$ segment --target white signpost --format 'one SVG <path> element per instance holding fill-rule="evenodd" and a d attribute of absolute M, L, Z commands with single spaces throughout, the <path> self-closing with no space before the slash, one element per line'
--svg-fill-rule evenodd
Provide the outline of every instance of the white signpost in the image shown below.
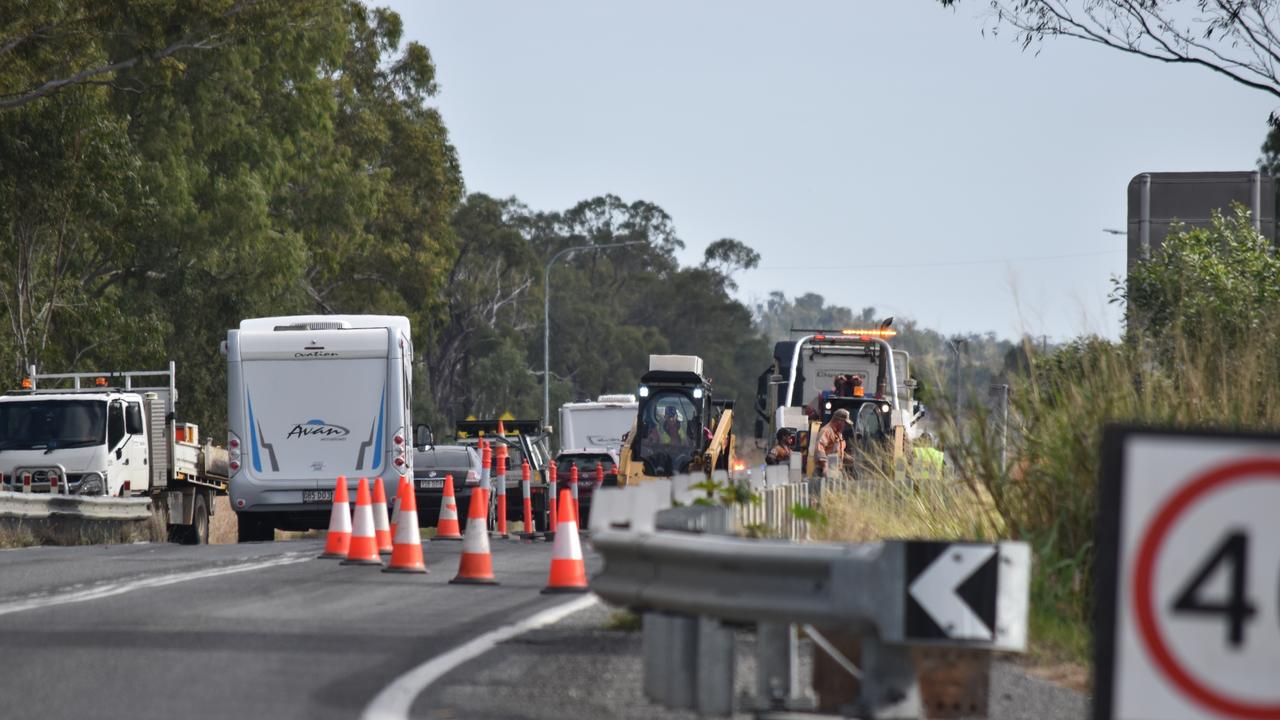
<path fill-rule="evenodd" d="M 1104 437 L 1098 526 L 1095 720 L 1175 720 L 1209 718 L 1280 720 L 1280 436 L 1120 428 L 1108 428 Z"/>

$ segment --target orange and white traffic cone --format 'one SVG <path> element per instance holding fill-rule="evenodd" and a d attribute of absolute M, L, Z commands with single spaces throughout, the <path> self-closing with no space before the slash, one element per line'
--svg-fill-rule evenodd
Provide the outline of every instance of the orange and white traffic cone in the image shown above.
<path fill-rule="evenodd" d="M 397 528 L 389 565 L 382 572 L 411 573 L 427 573 L 425 566 L 417 513 L 415 492 L 412 486 L 401 482 L 397 505 L 400 515 L 400 521 Z"/>
<path fill-rule="evenodd" d="M 357 499 L 352 526 L 350 543 L 346 558 L 340 563 L 346 565 L 381 565 L 376 541 L 373 516 L 367 478 L 361 477 L 357 491 Z"/>
<path fill-rule="evenodd" d="M 330 524 L 326 536 L 326 545 L 323 553 L 319 558 L 345 559 L 348 553 L 351 537 L 352 527 L 347 486 L 346 476 L 338 476 L 332 506 Z"/>
<path fill-rule="evenodd" d="M 553 546 L 548 585 L 541 591 L 545 594 L 556 593 L 582 593 L 588 590 L 584 563 L 570 491 L 566 489 L 561 492 L 559 507 L 560 514 Z"/>
<path fill-rule="evenodd" d="M 456 584 L 497 584 L 492 567 L 492 559 L 486 527 L 487 504 L 485 494 L 474 489 L 470 497 L 466 530 L 460 561 L 458 575 L 449 582 Z"/>
<path fill-rule="evenodd" d="M 463 540 L 459 523 L 452 474 L 445 476 L 444 488 L 438 520 L 436 532 L 434 539 L 439 540 Z M 477 491 L 473 490 L 473 497 Z"/>
<path fill-rule="evenodd" d="M 405 485 L 408 484 L 407 476 L 401 475 L 398 483 L 392 512 L 390 522 L 389 532 L 393 539 L 397 531 L 398 523 L 401 510 L 401 493 Z"/>
<path fill-rule="evenodd" d="M 376 477 L 373 488 L 372 511 L 375 535 L 375 541 L 379 554 L 390 554 L 392 550 L 392 538 L 389 527 L 386 499 L 381 477 Z"/>

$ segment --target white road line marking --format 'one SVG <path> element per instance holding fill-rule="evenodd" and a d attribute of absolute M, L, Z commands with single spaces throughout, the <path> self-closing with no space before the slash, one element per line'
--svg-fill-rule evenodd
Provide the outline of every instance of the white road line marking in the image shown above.
<path fill-rule="evenodd" d="M 99 586 L 80 591 L 44 596 L 30 596 L 26 599 L 4 603 L 0 603 L 0 616 L 34 609 L 94 600 L 123 594 L 138 590 L 162 587 L 197 580 L 304 562 L 310 558 L 310 554 L 290 553 L 273 559 L 182 573 L 176 573 Z"/>
<path fill-rule="evenodd" d="M 598 603 L 596 595 L 588 595 L 546 609 L 520 622 L 505 626 L 481 635 L 467 643 L 425 662 L 397 678 L 374 698 L 361 716 L 361 720 L 403 720 L 408 718 L 411 707 L 416 698 L 432 684 L 446 673 L 494 648 L 498 644 L 530 631 L 547 626 Z"/>

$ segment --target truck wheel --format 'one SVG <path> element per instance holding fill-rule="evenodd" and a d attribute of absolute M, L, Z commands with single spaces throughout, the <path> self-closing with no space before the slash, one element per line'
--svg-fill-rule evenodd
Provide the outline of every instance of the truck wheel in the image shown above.
<path fill-rule="evenodd" d="M 238 530 L 237 534 L 239 543 L 256 542 L 269 542 L 274 540 L 275 527 L 246 513 L 239 513 L 237 517 Z"/>
<path fill-rule="evenodd" d="M 210 520 L 207 501 L 203 494 L 197 493 L 194 498 L 192 523 L 187 530 L 182 544 L 197 545 L 208 544 Z"/>

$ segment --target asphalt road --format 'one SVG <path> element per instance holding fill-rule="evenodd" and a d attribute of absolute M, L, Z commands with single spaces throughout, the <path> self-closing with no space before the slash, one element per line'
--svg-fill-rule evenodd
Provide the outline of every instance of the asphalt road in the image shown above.
<path fill-rule="evenodd" d="M 320 540 L 194 547 L 162 544 L 0 550 L 0 718 L 165 718 L 360 718 L 396 679 L 421 672 L 425 662 L 439 666 L 436 681 L 409 694 L 398 717 L 438 720 L 470 718 L 693 718 L 649 704 L 640 691 L 641 661 L 639 633 L 605 629 L 612 610 L 599 604 L 479 651 L 461 664 L 450 659 L 479 636 L 541 615 L 567 601 L 564 595 L 542 595 L 550 559 L 550 545 L 493 540 L 496 587 L 451 585 L 462 543 L 426 543 L 429 575 L 400 575 L 318 559 Z M 1006 668 L 993 679 L 993 717 L 1010 720 L 1085 717 L 1088 697 L 1029 678 L 1015 668 Z M 744 698 L 753 676 L 749 651 L 738 676 Z M 583 543 L 589 573 L 598 568 L 599 558 Z"/>
<path fill-rule="evenodd" d="M 551 545 L 493 541 L 496 587 L 451 585 L 462 543 L 427 543 L 428 575 L 388 574 L 371 567 L 340 566 L 337 561 L 314 559 L 323 547 L 318 540 L 241 545 L 190 547 L 150 544 L 64 548 L 35 548 L 0 552 L 0 690 L 6 718 L 312 718 L 356 718 L 389 682 L 416 666 L 479 635 L 565 601 L 565 596 L 543 596 Z M 587 550 L 589 572 L 597 559 Z"/>

